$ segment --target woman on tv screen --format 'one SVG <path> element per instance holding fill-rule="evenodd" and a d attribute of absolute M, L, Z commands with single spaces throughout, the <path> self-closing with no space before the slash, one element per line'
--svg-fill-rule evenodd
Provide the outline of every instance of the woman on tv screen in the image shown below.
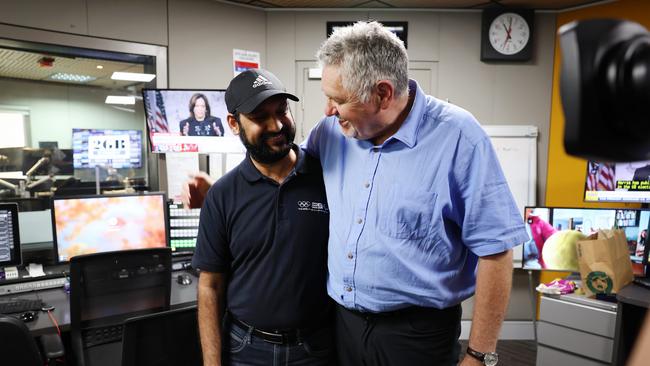
<path fill-rule="evenodd" d="M 206 96 L 201 93 L 194 93 L 190 99 L 189 104 L 189 108 L 190 116 L 180 122 L 179 127 L 181 135 L 188 136 L 223 136 L 224 130 L 221 119 L 210 114 L 210 107 Z"/>

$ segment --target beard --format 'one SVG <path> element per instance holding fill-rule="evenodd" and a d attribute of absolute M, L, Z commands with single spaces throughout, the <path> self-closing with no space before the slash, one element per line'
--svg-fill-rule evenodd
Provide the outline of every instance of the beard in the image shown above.
<path fill-rule="evenodd" d="M 296 130 L 293 124 L 289 125 L 285 124 L 279 132 L 273 133 L 264 133 L 261 135 L 256 143 L 252 143 L 247 136 L 245 130 L 239 122 L 240 131 L 239 136 L 241 141 L 246 148 L 251 157 L 256 161 L 263 164 L 272 164 L 284 158 L 291 150 L 295 136 Z M 274 150 L 268 142 L 269 140 L 279 136 L 283 136 L 285 141 L 278 150 Z"/>

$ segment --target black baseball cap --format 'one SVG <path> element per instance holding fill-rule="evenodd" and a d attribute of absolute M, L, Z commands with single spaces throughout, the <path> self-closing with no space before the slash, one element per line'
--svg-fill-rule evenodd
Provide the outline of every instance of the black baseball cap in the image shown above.
<path fill-rule="evenodd" d="M 294 101 L 300 101 L 295 95 L 288 93 L 278 78 L 270 72 L 262 69 L 250 69 L 241 73 L 232 79 L 226 91 L 225 100 L 227 106 L 228 112 L 234 114 L 235 112 L 244 113 L 251 113 L 257 106 L 270 97 L 277 95 L 283 95 Z"/>

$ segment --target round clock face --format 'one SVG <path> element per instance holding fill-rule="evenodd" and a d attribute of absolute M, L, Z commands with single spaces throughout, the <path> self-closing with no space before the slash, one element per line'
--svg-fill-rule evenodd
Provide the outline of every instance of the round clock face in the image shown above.
<path fill-rule="evenodd" d="M 503 13 L 495 18 L 492 22 L 489 28 L 489 41 L 493 48 L 498 52 L 505 55 L 514 55 L 521 51 L 528 43 L 530 39 L 530 30 L 528 24 L 523 17 L 515 13 Z"/>

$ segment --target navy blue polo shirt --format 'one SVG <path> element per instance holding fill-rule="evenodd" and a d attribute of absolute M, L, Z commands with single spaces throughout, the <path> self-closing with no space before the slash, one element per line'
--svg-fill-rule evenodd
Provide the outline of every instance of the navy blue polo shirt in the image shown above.
<path fill-rule="evenodd" d="M 329 213 L 320 162 L 297 148 L 297 164 L 282 185 L 262 175 L 252 163 L 249 156 L 239 165 L 215 183 L 209 190 L 201 212 L 196 250 L 191 265 L 203 271 L 226 273 L 228 278 L 226 305 L 233 316 L 261 329 L 278 329 L 305 328 L 322 324 L 331 306 L 326 290 L 328 229 Z"/>

